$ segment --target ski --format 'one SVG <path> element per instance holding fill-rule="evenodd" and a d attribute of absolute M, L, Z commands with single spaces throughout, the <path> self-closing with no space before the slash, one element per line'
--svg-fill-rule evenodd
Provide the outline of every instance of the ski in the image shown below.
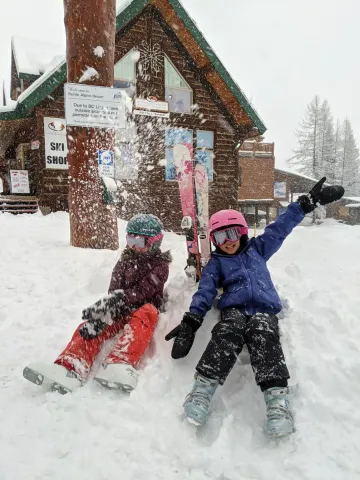
<path fill-rule="evenodd" d="M 201 267 L 198 240 L 197 220 L 196 213 L 194 189 L 192 147 L 190 144 L 178 144 L 173 147 L 174 160 L 181 202 L 183 218 L 181 223 L 181 227 L 185 234 L 186 238 L 188 255 L 187 264 L 185 268 L 186 274 L 196 282 L 201 277 Z"/>
<path fill-rule="evenodd" d="M 197 207 L 198 214 L 197 214 L 199 234 L 200 243 L 201 261 L 202 268 L 206 265 L 210 258 L 211 252 L 209 235 L 208 234 L 209 213 L 208 198 L 208 178 L 207 171 L 204 165 L 198 164 L 194 168 L 195 187 L 196 191 Z"/>

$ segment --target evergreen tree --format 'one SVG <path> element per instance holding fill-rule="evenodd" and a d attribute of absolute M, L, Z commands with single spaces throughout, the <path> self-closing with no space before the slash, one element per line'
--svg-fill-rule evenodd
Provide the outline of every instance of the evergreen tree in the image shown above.
<path fill-rule="evenodd" d="M 329 105 L 327 101 L 321 102 L 319 96 L 316 95 L 307 106 L 304 117 L 299 128 L 295 133 L 298 140 L 298 147 L 294 152 L 294 157 L 288 161 L 289 165 L 295 167 L 299 172 L 314 178 L 318 178 L 327 172 L 333 171 L 335 159 L 333 154 L 334 138 L 334 134 L 333 121 Z"/>
<path fill-rule="evenodd" d="M 341 159 L 342 137 L 342 127 L 339 120 L 337 120 L 336 125 L 334 137 L 333 154 L 334 158 L 333 171 L 329 177 L 330 179 L 328 183 L 339 184 L 341 180 Z"/>
<path fill-rule="evenodd" d="M 360 195 L 360 163 L 359 152 L 353 132 L 350 121 L 346 118 L 343 123 L 341 131 L 342 140 L 341 138 L 340 159 L 340 175 L 339 182 L 344 186 L 347 196 L 356 196 Z"/>
<path fill-rule="evenodd" d="M 325 99 L 320 108 L 320 118 L 318 130 L 319 136 L 319 145 L 320 149 L 318 174 L 321 176 L 325 175 L 328 179 L 329 183 L 333 183 L 336 158 L 334 155 L 334 145 L 335 141 L 333 120 L 329 104 Z"/>

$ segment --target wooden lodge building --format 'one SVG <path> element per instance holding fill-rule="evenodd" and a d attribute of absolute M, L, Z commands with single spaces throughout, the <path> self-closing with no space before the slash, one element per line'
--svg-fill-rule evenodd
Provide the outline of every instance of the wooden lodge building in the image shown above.
<path fill-rule="evenodd" d="M 241 90 L 231 77 L 178 0 L 134 0 L 117 10 L 114 86 L 125 89 L 134 103 L 131 120 L 133 126 L 125 132 L 116 132 L 115 175 L 119 191 L 119 214 L 126 219 L 135 212 L 151 212 L 162 218 L 166 228 L 178 230 L 181 217 L 181 209 L 171 148 L 177 143 L 189 142 L 193 144 L 195 160 L 206 165 L 210 181 L 210 213 L 222 208 L 238 208 L 239 178 L 238 150 L 243 142 L 264 133 L 265 126 Z M 10 194 L 10 170 L 27 170 L 29 178 L 29 195 L 37 199 L 42 213 L 68 209 L 68 174 L 66 156 L 64 97 L 64 85 L 66 81 L 66 59 L 54 46 L 55 56 L 50 55 L 52 46 L 12 39 L 11 104 L 0 108 L 0 173 L 3 195 Z"/>

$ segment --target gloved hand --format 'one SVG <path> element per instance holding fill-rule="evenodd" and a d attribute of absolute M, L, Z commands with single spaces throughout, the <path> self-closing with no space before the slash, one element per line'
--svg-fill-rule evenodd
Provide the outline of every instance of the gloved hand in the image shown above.
<path fill-rule="evenodd" d="M 172 358 L 177 359 L 181 358 L 186 357 L 190 350 L 193 344 L 195 337 L 195 332 L 199 329 L 201 325 L 203 320 L 203 316 L 199 314 L 189 312 L 185 312 L 182 322 L 165 336 L 165 340 L 168 341 L 175 337 L 175 339 L 172 350 L 171 354 Z"/>
<path fill-rule="evenodd" d="M 95 338 L 102 333 L 106 326 L 111 324 L 115 321 L 129 314 L 131 310 L 127 305 L 124 290 L 115 290 L 115 291 L 101 299 L 91 306 L 83 310 L 82 315 L 82 319 L 87 321 L 81 328 L 79 332 L 83 338 L 88 339 Z"/>
<path fill-rule="evenodd" d="M 300 196 L 297 200 L 305 214 L 312 212 L 316 208 L 318 203 L 321 205 L 325 205 L 333 202 L 339 200 L 343 196 L 345 192 L 343 187 L 339 185 L 334 185 L 323 188 L 322 187 L 326 180 L 326 177 L 323 177 L 320 181 L 316 183 L 310 191 L 308 195 L 304 195 Z"/>
<path fill-rule="evenodd" d="M 80 335 L 86 340 L 93 339 L 100 335 L 108 324 L 100 319 L 96 320 L 89 320 L 82 325 L 82 326 L 79 330 Z"/>

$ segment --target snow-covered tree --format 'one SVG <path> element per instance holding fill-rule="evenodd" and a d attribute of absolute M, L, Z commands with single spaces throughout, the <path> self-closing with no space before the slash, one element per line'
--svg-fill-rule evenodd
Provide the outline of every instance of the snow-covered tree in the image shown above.
<path fill-rule="evenodd" d="M 333 172 L 329 173 L 329 183 L 337 184 L 340 183 L 341 177 L 341 158 L 342 136 L 342 128 L 341 124 L 339 120 L 337 120 L 335 130 L 334 136 L 333 153 L 334 161 L 333 168 L 334 168 Z"/>
<path fill-rule="evenodd" d="M 334 132 L 333 119 L 328 101 L 325 99 L 320 108 L 320 115 L 318 131 L 319 137 L 319 163 L 318 174 L 325 175 L 330 183 L 332 183 L 334 179 L 334 175 L 336 160 L 334 153 L 334 149 L 335 137 Z"/>
<path fill-rule="evenodd" d="M 304 117 L 299 128 L 295 133 L 298 140 L 298 147 L 294 151 L 294 157 L 287 162 L 301 173 L 317 178 L 329 171 L 333 170 L 334 160 L 333 152 L 334 136 L 333 120 L 328 102 L 326 100 L 321 103 L 320 98 L 317 94 L 307 106 Z"/>
<path fill-rule="evenodd" d="M 359 152 L 350 122 L 346 117 L 341 128 L 341 136 L 340 159 L 339 164 L 340 168 L 338 181 L 344 186 L 347 196 L 356 196 L 360 195 L 360 163 Z"/>

